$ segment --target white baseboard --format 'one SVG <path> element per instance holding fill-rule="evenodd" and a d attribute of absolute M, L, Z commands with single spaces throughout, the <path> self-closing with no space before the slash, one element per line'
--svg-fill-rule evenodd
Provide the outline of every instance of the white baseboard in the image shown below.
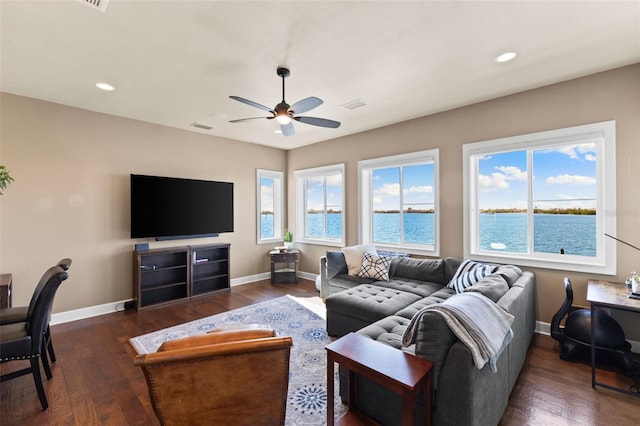
<path fill-rule="evenodd" d="M 67 311 L 53 314 L 52 313 L 50 325 L 54 325 L 88 318 L 92 317 L 116 312 L 124 310 L 124 303 L 133 299 L 127 299 L 114 302 Z M 270 272 L 237 278 L 230 280 L 231 287 L 250 283 L 270 279 Z M 315 280 L 316 274 L 305 272 L 299 272 L 299 276 L 306 279 Z"/>

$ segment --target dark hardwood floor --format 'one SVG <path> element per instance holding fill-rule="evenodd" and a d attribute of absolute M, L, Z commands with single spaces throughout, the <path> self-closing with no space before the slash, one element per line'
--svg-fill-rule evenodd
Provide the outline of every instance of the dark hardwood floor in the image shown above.
<path fill-rule="evenodd" d="M 301 280 L 299 285 L 283 284 L 271 285 L 266 281 L 234 287 L 230 290 L 184 302 L 138 312 L 133 311 L 119 312 L 54 326 L 52 332 L 58 361 L 52 365 L 53 379 L 45 383 L 50 408 L 42 412 L 31 375 L 0 383 L 0 425 L 158 425 L 149 402 L 147 388 L 141 371 L 133 365 L 134 351 L 127 342 L 130 337 L 288 294 L 304 297 L 319 295 L 311 281 Z M 512 394 L 509 404 L 500 425 L 637 425 L 637 410 L 640 399 L 599 388 L 594 391 L 590 385 L 590 368 L 587 364 L 565 362 L 559 359 L 555 342 L 547 336 L 537 335 L 530 349 L 528 359 Z M 1 365 L 2 374 L 25 364 L 14 362 Z M 605 372 L 607 380 L 618 380 L 615 374 Z M 340 424 L 365 424 L 359 421 L 347 421 Z"/>

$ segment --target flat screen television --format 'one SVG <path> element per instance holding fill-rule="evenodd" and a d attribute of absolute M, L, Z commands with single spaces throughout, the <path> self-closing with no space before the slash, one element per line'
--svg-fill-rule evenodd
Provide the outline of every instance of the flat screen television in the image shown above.
<path fill-rule="evenodd" d="M 130 178 L 131 190 L 131 238 L 153 238 L 161 240 L 215 236 L 224 232 L 234 232 L 233 183 L 131 174 Z"/>

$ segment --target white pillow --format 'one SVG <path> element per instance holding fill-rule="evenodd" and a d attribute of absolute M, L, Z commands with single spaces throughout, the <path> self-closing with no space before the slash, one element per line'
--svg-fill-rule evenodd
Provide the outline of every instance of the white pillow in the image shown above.
<path fill-rule="evenodd" d="M 467 259 L 462 262 L 454 275 L 448 285 L 448 287 L 454 289 L 458 293 L 462 293 L 467 288 L 472 286 L 483 278 L 490 274 L 494 271 L 495 267 L 468 259 Z"/>
<path fill-rule="evenodd" d="M 365 244 L 348 247 L 345 247 L 341 249 L 344 255 L 348 270 L 348 275 L 358 276 L 361 269 L 364 252 L 369 253 L 377 255 L 377 251 L 373 245 Z"/>
<path fill-rule="evenodd" d="M 364 252 L 361 269 L 359 276 L 363 278 L 369 278 L 381 281 L 389 281 L 389 267 L 391 258 L 386 256 L 380 256 Z"/>

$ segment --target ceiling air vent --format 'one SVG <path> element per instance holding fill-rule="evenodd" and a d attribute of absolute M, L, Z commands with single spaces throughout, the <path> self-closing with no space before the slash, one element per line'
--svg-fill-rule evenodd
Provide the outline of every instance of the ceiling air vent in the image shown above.
<path fill-rule="evenodd" d="M 206 130 L 210 130 L 214 128 L 215 127 L 207 124 L 206 124 L 195 122 L 193 123 L 191 123 L 190 126 L 201 129 Z"/>
<path fill-rule="evenodd" d="M 351 110 L 362 107 L 362 106 L 366 106 L 366 104 L 362 99 L 358 99 L 344 104 L 342 105 L 341 106 L 350 110 Z"/>
<path fill-rule="evenodd" d="M 107 5 L 109 0 L 76 0 L 88 6 L 101 11 L 101 12 L 105 12 Z"/>

